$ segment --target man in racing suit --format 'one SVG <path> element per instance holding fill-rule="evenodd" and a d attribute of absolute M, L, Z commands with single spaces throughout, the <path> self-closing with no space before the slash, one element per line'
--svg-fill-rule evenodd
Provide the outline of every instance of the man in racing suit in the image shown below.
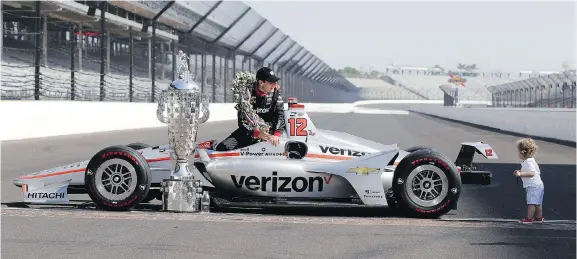
<path fill-rule="evenodd" d="M 236 149 L 248 146 L 263 140 L 269 142 L 274 146 L 279 145 L 281 133 L 284 129 L 285 125 L 284 118 L 284 112 L 282 108 L 283 102 L 282 98 L 278 92 L 279 86 L 277 82 L 280 80 L 269 67 L 261 67 L 256 74 L 256 81 L 252 88 L 249 98 L 249 102 L 251 107 L 256 113 L 262 119 L 271 126 L 269 132 L 264 132 L 257 129 L 249 129 L 245 126 L 246 120 L 242 110 L 239 110 L 237 116 L 239 128 L 224 140 L 217 145 L 215 151 L 224 151 Z"/>

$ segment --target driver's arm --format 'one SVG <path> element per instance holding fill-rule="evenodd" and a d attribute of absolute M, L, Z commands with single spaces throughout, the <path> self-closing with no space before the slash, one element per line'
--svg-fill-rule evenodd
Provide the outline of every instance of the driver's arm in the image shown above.
<path fill-rule="evenodd" d="M 272 126 L 273 134 L 274 135 L 280 137 L 285 129 L 285 122 L 283 106 L 283 100 L 281 94 L 279 93 L 276 103 L 276 107 L 274 108 L 273 112 L 276 113 L 274 122 Z"/>

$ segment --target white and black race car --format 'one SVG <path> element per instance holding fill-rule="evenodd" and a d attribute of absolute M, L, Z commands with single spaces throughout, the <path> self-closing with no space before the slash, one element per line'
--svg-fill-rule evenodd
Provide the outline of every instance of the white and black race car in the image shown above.
<path fill-rule="evenodd" d="M 394 208 L 409 216 L 426 217 L 439 217 L 456 207 L 462 190 L 462 184 L 491 184 L 491 172 L 472 171 L 474 154 L 478 153 L 488 159 L 499 159 L 490 145 L 480 142 L 462 143 L 455 162 L 433 148 L 415 147 L 403 150 L 395 144 L 385 145 L 340 132 L 317 129 L 305 111 L 303 104 L 291 103 L 284 106 L 286 129 L 279 146 L 262 142 L 240 149 L 223 152 L 212 151 L 213 141 L 197 143 L 197 148 L 189 163 L 196 179 L 201 179 L 204 189 L 209 191 L 213 206 L 255 207 L 278 206 L 327 206 L 331 207 L 348 206 L 378 206 Z M 168 145 L 154 146 L 136 144 L 112 146 L 99 151 L 90 159 L 22 176 L 14 180 L 15 185 L 22 188 L 25 203 L 57 203 L 68 202 L 68 194 L 87 193 L 98 208 L 110 210 L 128 210 L 140 203 L 162 198 L 161 183 L 170 176 L 173 163 L 170 158 Z"/>

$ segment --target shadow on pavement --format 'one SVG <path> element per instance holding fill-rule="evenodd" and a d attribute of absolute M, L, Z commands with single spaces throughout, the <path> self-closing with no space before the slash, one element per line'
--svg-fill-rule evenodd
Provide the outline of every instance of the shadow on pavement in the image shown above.
<path fill-rule="evenodd" d="M 516 163 L 476 163 L 476 170 L 486 170 L 492 172 L 493 179 L 491 185 L 485 186 L 466 185 L 460 199 L 460 204 L 464 204 L 459 209 L 459 217 L 484 218 L 522 218 L 526 213 L 526 204 L 525 191 L 522 186 L 522 180 L 512 174 L 514 170 L 520 169 L 520 165 Z M 544 218 L 552 220 L 575 220 L 576 214 L 576 165 L 540 164 L 541 176 L 545 186 L 544 200 L 543 202 Z"/>

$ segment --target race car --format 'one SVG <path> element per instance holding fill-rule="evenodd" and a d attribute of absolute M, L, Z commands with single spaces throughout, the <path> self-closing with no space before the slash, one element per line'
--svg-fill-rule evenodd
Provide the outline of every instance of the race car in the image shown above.
<path fill-rule="evenodd" d="M 463 142 L 454 162 L 433 148 L 425 147 L 400 148 L 395 144 L 381 144 L 345 133 L 327 130 L 317 129 L 302 105 L 293 100 L 284 104 L 286 128 L 281 138 L 280 145 L 274 146 L 267 142 L 260 142 L 244 148 L 221 152 L 211 149 L 216 145 L 214 140 L 200 142 L 189 162 L 189 169 L 209 193 L 212 207 L 273 207 L 277 206 L 352 207 L 381 207 L 394 209 L 408 216 L 423 217 L 439 217 L 456 208 L 462 190 L 462 184 L 475 184 L 488 185 L 491 181 L 491 171 L 474 171 L 473 158 L 477 153 L 488 159 L 499 159 L 490 145 L 482 142 Z M 151 146 L 139 142 L 127 145 L 111 146 L 97 152 L 90 159 L 22 176 L 14 180 L 15 185 L 22 188 L 25 203 L 68 203 L 68 194 L 86 193 L 99 208 L 107 210 L 131 210 L 135 205 L 157 199 L 162 200 L 162 181 L 170 177 L 174 163 L 171 159 L 169 145 Z"/>

